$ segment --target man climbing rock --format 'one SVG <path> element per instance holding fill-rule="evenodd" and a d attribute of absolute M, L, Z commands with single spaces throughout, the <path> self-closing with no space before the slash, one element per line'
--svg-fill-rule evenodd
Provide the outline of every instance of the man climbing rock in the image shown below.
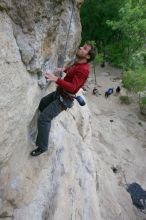
<path fill-rule="evenodd" d="M 86 44 L 82 47 L 79 47 L 79 48 L 76 53 L 77 61 L 71 66 L 63 70 L 65 71 L 66 75 L 63 80 L 61 79 L 49 72 L 46 73 L 46 79 L 50 81 L 54 82 L 58 85 L 57 90 L 41 99 L 40 103 L 38 109 L 39 107 L 40 114 L 38 118 L 38 133 L 36 141 L 36 144 L 37 148 L 31 152 L 32 157 L 33 156 L 37 156 L 44 152 L 48 150 L 48 139 L 51 126 L 51 120 L 64 110 L 65 110 L 72 107 L 75 95 L 84 84 L 88 77 L 89 73 L 89 62 L 93 60 L 95 58 L 96 52 L 95 48 L 90 44 Z M 60 71 L 60 68 L 58 68 L 57 71 Z"/>

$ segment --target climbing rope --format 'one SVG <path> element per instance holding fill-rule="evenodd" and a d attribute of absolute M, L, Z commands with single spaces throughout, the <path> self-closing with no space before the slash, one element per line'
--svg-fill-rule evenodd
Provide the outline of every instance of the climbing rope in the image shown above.
<path fill-rule="evenodd" d="M 95 58 L 93 62 L 93 66 L 94 80 L 94 87 L 92 93 L 93 95 L 97 95 L 98 94 L 97 83 L 96 73 L 96 69 Z"/>
<path fill-rule="evenodd" d="M 93 62 L 93 68 L 94 76 L 95 86 L 96 88 L 97 83 L 96 74 L 95 63 L 95 59 Z"/>
<path fill-rule="evenodd" d="M 63 69 L 66 56 L 67 49 L 69 36 L 71 27 L 72 19 L 73 19 L 74 5 L 73 0 L 70 0 L 72 5 L 71 12 L 71 16 L 69 22 L 69 27 L 67 32 L 65 45 L 64 48 L 63 57 L 61 61 L 61 71 L 59 75 L 60 75 L 60 79 L 62 77 L 63 73 Z M 45 83 L 41 78 L 38 82 L 38 83 L 42 90 L 45 86 L 46 82 L 46 81 L 45 79 Z M 42 68 L 41 68 L 43 72 L 46 72 L 47 68 L 48 63 L 47 65 L 45 62 L 42 66 Z M 52 63 L 54 63 L 55 59 L 55 56 L 54 58 Z"/>
<path fill-rule="evenodd" d="M 72 5 L 71 14 L 70 20 L 69 23 L 69 27 L 67 32 L 66 41 L 64 48 L 64 51 L 61 65 L 61 69 L 62 69 L 60 73 L 60 77 L 62 77 L 64 64 L 66 56 L 67 49 L 69 36 L 71 27 L 72 19 L 73 19 L 74 5 L 73 0 L 70 0 Z"/>

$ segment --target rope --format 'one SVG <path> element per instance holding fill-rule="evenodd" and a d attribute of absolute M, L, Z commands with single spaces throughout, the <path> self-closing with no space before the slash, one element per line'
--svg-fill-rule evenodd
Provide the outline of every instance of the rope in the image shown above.
<path fill-rule="evenodd" d="M 95 85 L 95 87 L 97 83 L 96 76 L 95 63 L 95 59 L 93 62 L 93 67 L 94 75 Z"/>
<path fill-rule="evenodd" d="M 63 56 L 61 66 L 61 71 L 59 75 L 60 75 L 61 78 L 63 74 L 63 68 L 66 55 L 68 43 L 69 36 L 71 27 L 72 19 L 73 19 L 74 5 L 73 0 L 70 0 L 72 5 L 71 14 L 71 16 L 69 22 L 69 27 L 67 32 L 66 41 L 64 48 Z M 39 80 L 39 83 L 38 83 L 41 88 L 43 89 L 45 87 L 45 83 L 41 80 Z M 46 72 L 46 68 L 48 64 L 44 63 L 42 66 L 41 70 Z M 54 56 L 53 62 L 54 64 L 55 58 Z"/>
<path fill-rule="evenodd" d="M 126 187 L 127 190 L 128 184 L 126 178 L 125 173 L 123 170 L 122 172 L 124 179 Z"/>
<path fill-rule="evenodd" d="M 61 69 L 62 69 L 60 73 L 60 77 L 62 77 L 64 64 L 65 59 L 67 50 L 69 35 L 71 27 L 71 25 L 73 17 L 74 7 L 73 0 L 71 0 L 72 7 L 70 21 L 69 22 L 69 26 L 66 38 L 66 43 L 65 44 L 63 56 L 62 60 Z"/>

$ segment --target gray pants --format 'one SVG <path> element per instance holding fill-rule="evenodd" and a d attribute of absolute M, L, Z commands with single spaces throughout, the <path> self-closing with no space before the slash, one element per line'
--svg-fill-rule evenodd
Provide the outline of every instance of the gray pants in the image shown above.
<path fill-rule="evenodd" d="M 57 91 L 54 92 L 42 98 L 39 105 L 40 114 L 38 118 L 38 133 L 36 141 L 36 146 L 44 150 L 47 150 L 48 148 L 48 142 L 49 134 L 51 126 L 51 120 L 56 117 L 59 113 L 66 109 L 71 107 L 73 105 L 73 101 L 65 99 L 64 98 L 61 102 L 60 99 L 60 97 Z"/>

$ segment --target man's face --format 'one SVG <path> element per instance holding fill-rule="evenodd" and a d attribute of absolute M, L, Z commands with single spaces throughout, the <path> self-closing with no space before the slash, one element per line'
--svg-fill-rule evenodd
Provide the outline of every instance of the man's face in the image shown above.
<path fill-rule="evenodd" d="M 85 46 L 79 47 L 79 49 L 77 51 L 76 56 L 79 58 L 84 58 L 89 59 L 90 57 L 88 54 L 91 49 L 91 46 L 87 44 L 83 45 Z"/>

